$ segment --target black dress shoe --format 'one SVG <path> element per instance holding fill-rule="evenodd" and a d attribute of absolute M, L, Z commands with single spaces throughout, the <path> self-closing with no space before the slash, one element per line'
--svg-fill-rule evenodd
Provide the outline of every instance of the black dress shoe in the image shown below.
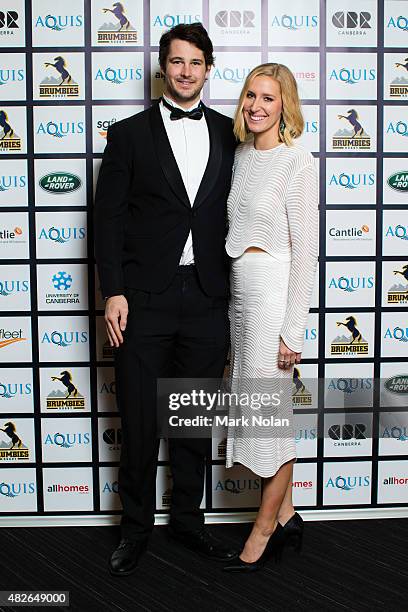
<path fill-rule="evenodd" d="M 238 551 L 234 550 L 223 544 L 216 538 L 204 527 L 197 531 L 181 532 L 172 528 L 169 524 L 168 533 L 171 538 L 174 539 L 189 549 L 213 560 L 224 561 L 230 561 L 238 556 Z"/>
<path fill-rule="evenodd" d="M 115 576 L 126 576 L 132 573 L 136 568 L 140 557 L 147 547 L 147 540 L 136 541 L 122 538 L 118 546 L 114 551 L 109 560 L 109 569 L 111 574 Z"/>
<path fill-rule="evenodd" d="M 249 573 L 257 571 L 263 567 L 268 560 L 274 558 L 276 562 L 280 561 L 285 540 L 284 531 L 281 525 L 278 522 L 275 530 L 270 537 L 264 551 L 258 560 L 254 562 L 245 562 L 238 556 L 234 561 L 223 568 L 224 571 L 231 572 L 238 572 Z"/>
<path fill-rule="evenodd" d="M 283 529 L 285 537 L 285 546 L 292 547 L 296 552 L 300 553 L 302 546 L 304 523 L 302 518 L 296 511 L 295 514 L 283 525 Z"/>

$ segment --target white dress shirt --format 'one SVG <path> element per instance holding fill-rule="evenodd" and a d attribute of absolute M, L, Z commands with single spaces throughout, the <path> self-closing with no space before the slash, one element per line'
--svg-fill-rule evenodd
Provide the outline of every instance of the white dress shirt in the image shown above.
<path fill-rule="evenodd" d="M 161 103 L 160 110 L 163 121 L 170 144 L 182 178 L 191 206 L 193 205 L 199 187 L 207 165 L 210 147 L 207 123 L 204 116 L 199 120 L 184 118 L 171 121 L 170 116 L 171 111 Z M 194 263 L 192 234 L 190 230 L 181 256 L 180 265 L 189 265 Z M 170 105 L 187 110 L 195 108 L 197 104 L 187 109 L 181 107 L 176 103 L 165 96 L 163 96 Z"/>

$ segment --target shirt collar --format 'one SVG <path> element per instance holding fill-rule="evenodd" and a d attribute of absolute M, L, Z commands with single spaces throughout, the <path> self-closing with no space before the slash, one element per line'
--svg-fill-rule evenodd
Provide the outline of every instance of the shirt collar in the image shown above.
<path fill-rule="evenodd" d="M 163 94 L 162 95 L 162 96 L 170 105 L 185 111 L 189 111 L 197 107 L 199 103 L 195 104 L 188 108 L 185 108 L 181 106 L 174 101 Z M 168 109 L 162 104 L 161 103 L 162 108 L 168 113 L 172 112 Z"/>

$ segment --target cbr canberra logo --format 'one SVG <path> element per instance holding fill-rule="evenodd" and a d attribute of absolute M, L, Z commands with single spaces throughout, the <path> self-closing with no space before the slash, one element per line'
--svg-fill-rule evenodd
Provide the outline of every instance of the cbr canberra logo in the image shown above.
<path fill-rule="evenodd" d="M 369 12 L 363 11 L 359 13 L 352 11 L 344 12 L 346 11 L 338 11 L 332 15 L 332 25 L 337 28 L 339 36 L 365 36 L 368 29 L 371 29 L 370 20 L 371 22 L 371 15 Z"/>
<path fill-rule="evenodd" d="M 84 133 L 84 121 L 62 121 L 58 122 L 50 121 L 46 123 L 40 122 L 37 128 L 36 133 L 38 135 L 47 135 L 56 138 L 62 139 L 69 135 L 76 135 Z"/>
<path fill-rule="evenodd" d="M 77 190 L 81 187 L 81 179 L 74 174 L 66 172 L 50 172 L 40 178 L 39 185 L 43 190 L 49 193 L 59 195 L 73 192 Z"/>
<path fill-rule="evenodd" d="M 38 236 L 39 240 L 50 240 L 61 244 L 66 243 L 71 240 L 82 240 L 86 238 L 86 228 L 82 227 L 57 227 L 53 226 L 49 228 L 42 228 Z"/>

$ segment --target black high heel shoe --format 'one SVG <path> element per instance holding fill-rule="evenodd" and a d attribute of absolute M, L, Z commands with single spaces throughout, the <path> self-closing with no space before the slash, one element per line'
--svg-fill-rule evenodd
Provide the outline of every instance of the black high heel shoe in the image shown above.
<path fill-rule="evenodd" d="M 284 536 L 284 546 L 292 547 L 296 553 L 300 553 L 302 548 L 303 538 L 304 522 L 301 516 L 296 512 L 282 527 L 283 532 Z"/>
<path fill-rule="evenodd" d="M 269 559 L 274 558 L 275 562 L 280 561 L 282 554 L 282 550 L 285 542 L 284 529 L 278 522 L 274 531 L 270 537 L 262 554 L 258 560 L 252 563 L 243 561 L 239 556 L 229 564 L 224 566 L 223 570 L 229 572 L 243 572 L 247 573 L 257 571 L 262 568 Z"/>

